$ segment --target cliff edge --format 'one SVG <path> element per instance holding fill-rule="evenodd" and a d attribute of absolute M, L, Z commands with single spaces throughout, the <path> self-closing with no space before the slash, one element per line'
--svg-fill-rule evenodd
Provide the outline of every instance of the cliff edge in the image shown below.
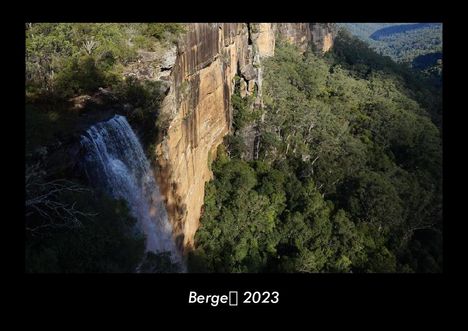
<path fill-rule="evenodd" d="M 200 212 L 203 204 L 205 184 L 212 176 L 208 163 L 215 155 L 216 149 L 231 128 L 232 117 L 231 96 L 234 91 L 234 79 L 236 75 L 240 77 L 241 93 L 251 95 L 256 91 L 256 104 L 262 108 L 262 59 L 274 55 L 275 43 L 281 39 L 294 44 L 304 52 L 311 43 L 318 51 L 325 52 L 332 47 L 335 34 L 335 25 L 328 23 L 195 23 L 187 25 L 187 32 L 180 38 L 175 56 L 171 56 L 162 70 L 166 73 L 160 76 L 168 82 L 168 90 L 160 113 L 168 118 L 168 125 L 163 138 L 155 149 L 158 170 L 157 179 L 165 201 L 177 246 L 185 252 L 193 247 L 195 233 L 199 226 Z"/>

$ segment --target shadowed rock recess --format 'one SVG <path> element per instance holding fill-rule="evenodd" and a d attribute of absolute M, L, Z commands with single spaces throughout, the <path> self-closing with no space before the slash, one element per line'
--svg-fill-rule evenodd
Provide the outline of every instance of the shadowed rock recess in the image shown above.
<path fill-rule="evenodd" d="M 178 248 L 186 252 L 193 248 L 195 231 L 199 228 L 200 211 L 203 204 L 205 184 L 212 176 L 209 166 L 209 161 L 214 155 L 218 146 L 232 127 L 232 109 L 230 100 L 235 87 L 235 75 L 239 76 L 243 94 L 256 96 L 254 102 L 258 107 L 262 108 L 262 59 L 274 55 L 276 41 L 284 40 L 297 46 L 304 52 L 311 43 L 318 51 L 327 52 L 332 46 L 336 31 L 334 24 L 323 23 L 195 23 L 188 24 L 186 33 L 180 37 L 173 65 L 165 65 L 165 70 L 169 70 L 169 92 L 163 101 L 161 113 L 170 118 L 164 137 L 155 149 L 158 168 L 157 180 L 164 198 Z"/>

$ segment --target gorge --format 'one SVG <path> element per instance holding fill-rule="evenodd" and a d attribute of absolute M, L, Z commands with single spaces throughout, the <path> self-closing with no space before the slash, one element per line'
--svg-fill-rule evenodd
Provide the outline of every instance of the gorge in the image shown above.
<path fill-rule="evenodd" d="M 241 95 L 256 95 L 255 105 L 262 107 L 262 59 L 274 55 L 276 40 L 286 40 L 305 51 L 308 45 L 313 45 L 322 52 L 328 51 L 332 45 L 335 32 L 333 24 L 310 23 L 250 23 L 218 24 L 198 23 L 190 25 L 178 48 L 176 59 L 169 76 L 170 88 L 169 93 L 163 101 L 162 112 L 170 115 L 171 119 L 167 132 L 161 143 L 156 148 L 157 160 L 160 171 L 157 177 L 158 182 L 165 199 L 178 247 L 184 251 L 193 247 L 195 233 L 199 225 L 200 212 L 203 202 L 205 184 L 210 178 L 209 159 L 213 157 L 219 144 L 232 127 L 232 111 L 230 103 L 231 96 L 234 91 L 234 78 L 237 74 L 240 78 Z"/>
<path fill-rule="evenodd" d="M 137 272 L 141 273 L 178 272 L 439 272 L 442 268 L 442 62 L 438 61 L 436 71 L 396 62 L 378 53 L 337 23 L 31 23 L 26 25 L 26 201 L 26 268 L 28 272 Z M 417 35 L 417 29 L 412 37 L 425 44 L 428 35 Z"/>

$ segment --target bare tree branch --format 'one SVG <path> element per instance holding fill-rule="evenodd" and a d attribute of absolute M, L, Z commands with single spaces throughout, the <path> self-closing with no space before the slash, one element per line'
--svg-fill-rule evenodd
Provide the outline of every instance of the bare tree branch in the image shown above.
<path fill-rule="evenodd" d="M 97 213 L 84 212 L 76 208 L 76 202 L 70 203 L 61 201 L 60 195 L 66 192 L 89 192 L 90 190 L 71 181 L 63 179 L 44 181 L 43 179 L 45 172 L 40 170 L 40 165 L 37 163 L 27 167 L 25 177 L 26 187 L 26 199 L 25 203 L 26 211 L 26 216 L 29 217 L 34 214 L 38 215 L 46 222 L 38 224 L 25 226 L 27 231 L 34 233 L 41 229 L 52 227 L 67 227 L 69 228 L 82 226 L 79 217 L 92 217 L 97 215 Z"/>
<path fill-rule="evenodd" d="M 86 39 L 83 43 L 83 47 L 85 51 L 86 51 L 88 55 L 91 55 L 93 50 L 97 47 L 97 43 L 94 39 L 94 37 L 89 38 L 91 39 Z"/>

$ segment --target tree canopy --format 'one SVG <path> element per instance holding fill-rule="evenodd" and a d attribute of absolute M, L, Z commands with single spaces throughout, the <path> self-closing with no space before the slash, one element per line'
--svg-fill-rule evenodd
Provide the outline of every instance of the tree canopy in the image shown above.
<path fill-rule="evenodd" d="M 430 93 L 431 85 L 415 84 L 408 69 L 376 53 L 363 43 L 346 34 L 339 34 L 333 52 L 323 57 L 309 50 L 303 55 L 290 44 L 277 44 L 275 56 L 265 61 L 263 92 L 265 107 L 262 117 L 253 117 L 249 120 L 255 124 L 260 145 L 257 159 L 247 161 L 235 149 L 239 144 L 232 144 L 233 138 L 242 140 L 235 130 L 218 151 L 217 159 L 212 166 L 215 179 L 207 184 L 201 226 L 196 235 L 196 248 L 190 257 L 192 271 L 238 272 L 438 272 L 442 267 L 441 238 L 441 162 L 442 152 L 440 131 L 431 119 L 431 110 L 418 100 L 420 94 Z M 257 112 L 252 108 L 242 104 L 243 111 Z"/>

